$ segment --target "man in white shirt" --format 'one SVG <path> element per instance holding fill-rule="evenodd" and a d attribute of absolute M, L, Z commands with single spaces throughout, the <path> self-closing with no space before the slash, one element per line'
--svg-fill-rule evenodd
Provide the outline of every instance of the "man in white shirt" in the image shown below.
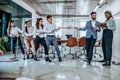
<path fill-rule="evenodd" d="M 44 26 L 44 30 L 46 34 L 46 43 L 48 47 L 48 51 L 49 51 L 50 45 L 52 42 L 56 50 L 58 57 L 59 61 L 62 62 L 62 60 L 60 54 L 60 50 L 59 50 L 57 41 L 55 35 L 55 31 L 59 30 L 61 28 L 56 29 L 55 23 L 54 25 L 52 22 L 52 17 L 53 16 L 49 15 L 47 17 L 48 24 L 47 22 Z"/>

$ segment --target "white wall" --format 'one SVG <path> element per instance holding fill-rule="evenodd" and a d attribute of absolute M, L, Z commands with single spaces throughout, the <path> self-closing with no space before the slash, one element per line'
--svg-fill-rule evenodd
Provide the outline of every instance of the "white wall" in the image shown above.
<path fill-rule="evenodd" d="M 120 1 L 120 0 L 108 0 L 108 2 L 106 6 L 105 4 L 102 8 L 98 8 L 97 12 L 98 18 L 98 20 L 102 22 L 105 21 L 104 12 L 107 10 L 111 10 L 113 14 L 113 15 L 119 12 L 120 12 L 120 3 L 119 5 Z M 120 60 L 120 14 L 119 14 L 115 16 L 114 17 L 116 22 L 117 28 L 114 34 L 113 47 L 113 56 L 115 56 L 119 58 Z"/>

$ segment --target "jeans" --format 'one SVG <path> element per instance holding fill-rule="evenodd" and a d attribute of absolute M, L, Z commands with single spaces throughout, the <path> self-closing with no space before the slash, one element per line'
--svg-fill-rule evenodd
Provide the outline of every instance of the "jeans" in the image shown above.
<path fill-rule="evenodd" d="M 60 50 L 59 50 L 57 41 L 55 36 L 53 34 L 52 36 L 48 35 L 46 37 L 46 41 L 48 49 L 49 52 L 51 42 L 55 48 L 56 51 L 59 59 L 61 57 L 60 54 Z"/>

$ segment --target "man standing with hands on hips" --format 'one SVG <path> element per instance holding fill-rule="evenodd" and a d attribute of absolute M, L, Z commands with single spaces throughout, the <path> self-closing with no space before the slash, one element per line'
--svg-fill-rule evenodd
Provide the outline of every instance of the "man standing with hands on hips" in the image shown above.
<path fill-rule="evenodd" d="M 57 30 L 56 27 L 56 25 L 52 23 L 52 16 L 50 15 L 47 16 L 47 21 L 48 21 L 44 26 L 44 30 L 46 34 L 46 43 L 48 47 L 48 51 L 49 51 L 50 45 L 52 42 L 54 46 L 58 56 L 59 62 L 63 62 L 62 61 L 59 48 L 58 49 L 58 45 L 55 35 L 55 31 L 59 30 L 60 28 L 60 26 Z"/>
<path fill-rule="evenodd" d="M 100 28 L 100 24 L 97 20 L 96 22 L 96 12 L 91 12 L 91 20 L 87 22 L 85 27 L 84 28 L 80 28 L 78 29 L 76 26 L 75 29 L 79 30 L 81 30 L 86 31 L 87 29 L 86 38 L 86 42 L 87 56 L 87 62 L 89 66 L 91 63 L 92 58 L 93 54 L 93 50 L 97 37 L 97 31 L 101 32 L 100 31 L 101 29 Z"/>

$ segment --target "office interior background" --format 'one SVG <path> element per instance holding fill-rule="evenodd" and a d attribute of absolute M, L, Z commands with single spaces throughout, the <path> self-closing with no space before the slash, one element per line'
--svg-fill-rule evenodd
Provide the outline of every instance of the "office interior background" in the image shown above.
<path fill-rule="evenodd" d="M 97 20 L 104 23 L 105 19 L 104 13 L 107 9 L 111 11 L 115 20 L 116 25 L 116 29 L 114 33 L 113 44 L 113 50 L 112 61 L 118 62 L 119 64 L 120 60 L 120 26 L 120 0 L 0 0 L 0 37 L 2 37 L 7 35 L 7 31 L 8 23 L 11 19 L 15 21 L 15 25 L 19 27 L 22 30 L 26 29 L 25 28 L 25 22 L 26 20 L 30 20 L 32 24 L 32 26 L 36 26 L 35 25 L 37 18 L 43 18 L 44 23 L 46 23 L 47 22 L 46 17 L 48 15 L 52 15 L 53 17 L 53 22 L 57 27 L 61 27 L 64 28 L 56 32 L 56 37 L 62 38 L 66 35 L 72 35 L 72 37 L 76 37 L 78 39 L 85 36 L 86 35 L 86 31 L 78 31 L 73 27 L 81 27 L 81 28 L 85 26 L 86 22 L 90 20 L 90 13 L 93 11 L 97 12 Z M 5 52 L 3 56 L 0 56 L 0 77 L 3 77 L 0 80 L 15 80 L 11 78 L 15 78 L 17 80 L 89 80 L 120 80 L 120 65 L 115 65 L 113 64 L 111 68 L 105 68 L 100 66 L 102 65 L 98 62 L 93 62 L 94 67 L 86 67 L 84 63 L 84 60 L 83 63 L 80 59 L 76 60 L 72 60 L 72 59 L 67 61 L 67 59 L 61 63 L 58 63 L 54 62 L 50 64 L 46 63 L 44 63 L 44 61 L 37 62 L 31 61 L 24 61 L 22 60 L 13 62 L 9 62 L 8 58 L 13 54 L 9 51 L 11 51 L 8 46 L 7 52 Z M 102 31 L 98 33 L 98 40 L 102 39 Z M 98 54 L 99 52 L 102 56 L 102 50 L 100 46 L 99 48 L 97 48 Z M 69 48 L 66 52 L 65 50 L 66 53 L 69 52 Z M 7 78 L 8 79 L 3 79 L 4 77 Z M 101 59 L 103 58 L 99 58 L 97 59 Z M 24 71 L 21 73 L 19 72 Z"/>

